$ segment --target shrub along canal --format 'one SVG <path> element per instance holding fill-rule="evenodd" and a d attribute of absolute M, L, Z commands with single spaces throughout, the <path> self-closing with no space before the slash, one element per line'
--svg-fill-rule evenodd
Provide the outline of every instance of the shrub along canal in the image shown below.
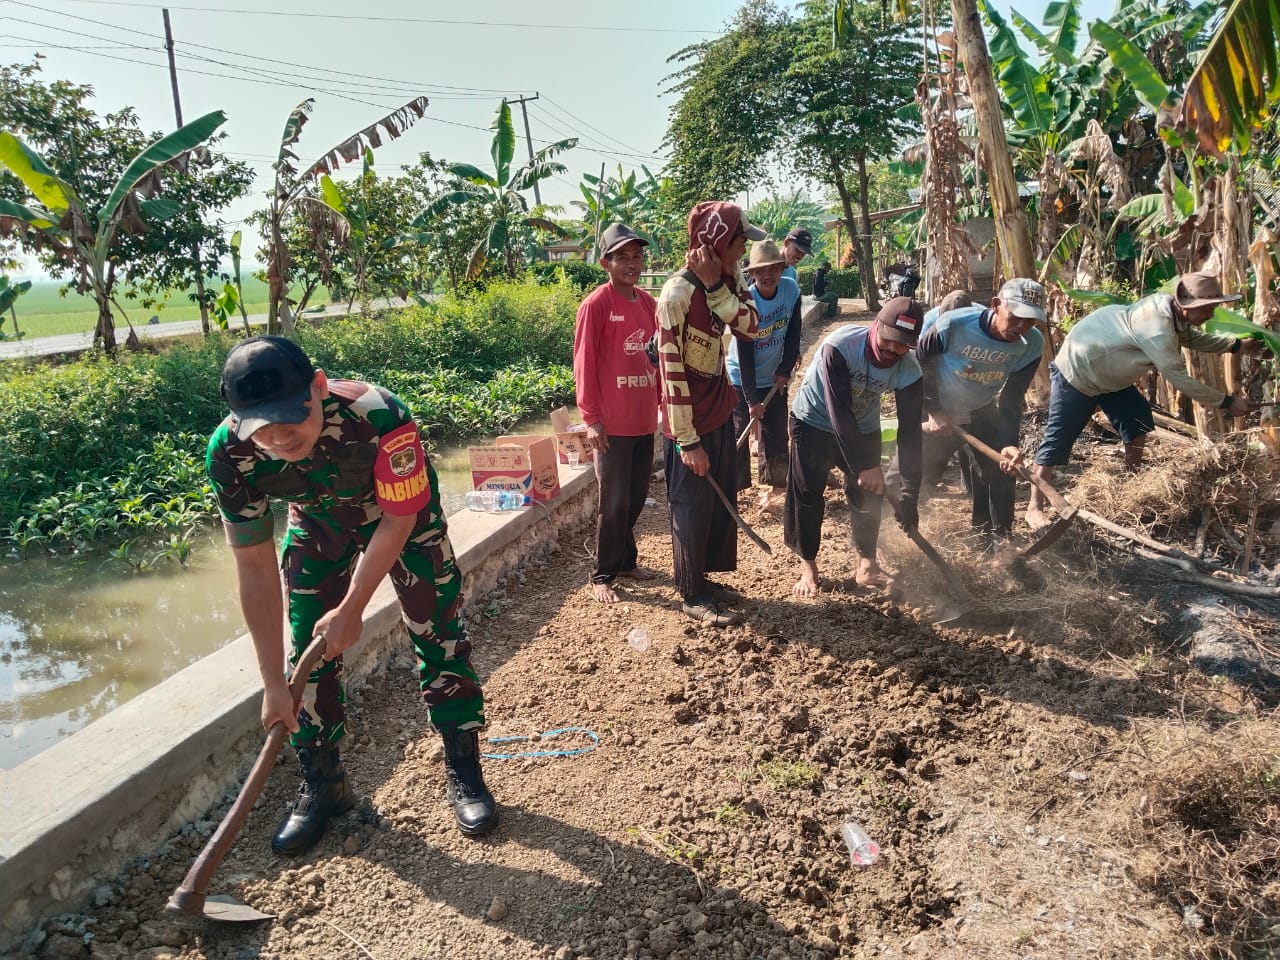
<path fill-rule="evenodd" d="M 27 561 L 0 564 L 0 769 L 10 769 L 245 632 L 235 588 L 234 564 L 219 527 L 202 528 L 189 541 L 192 547 L 185 566 L 162 543 L 126 557 L 101 554 L 31 556 Z M 446 515 L 463 508 L 463 494 L 472 487 L 465 444 L 446 447 L 431 456 L 440 481 Z M 551 433 L 549 419 L 523 423 L 509 433 Z"/>

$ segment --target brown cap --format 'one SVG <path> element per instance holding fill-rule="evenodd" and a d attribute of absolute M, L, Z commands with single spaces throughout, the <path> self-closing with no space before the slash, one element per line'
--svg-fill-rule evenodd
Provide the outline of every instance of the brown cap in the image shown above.
<path fill-rule="evenodd" d="M 1181 275 L 1173 296 L 1181 308 L 1188 309 L 1234 302 L 1242 299 L 1242 295 L 1223 295 L 1220 281 L 1217 276 L 1204 272 L 1198 272 Z"/>
<path fill-rule="evenodd" d="M 911 297 L 900 296 L 891 299 L 884 303 L 876 317 L 876 321 L 886 338 L 915 348 L 923 324 L 924 316 L 921 304 Z"/>

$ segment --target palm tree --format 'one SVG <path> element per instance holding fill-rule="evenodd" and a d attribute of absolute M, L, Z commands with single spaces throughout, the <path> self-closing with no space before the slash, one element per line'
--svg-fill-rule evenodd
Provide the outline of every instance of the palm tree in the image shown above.
<path fill-rule="evenodd" d="M 446 169 L 456 180 L 454 188 L 433 200 L 412 223 L 415 230 L 424 231 L 440 214 L 454 207 L 471 206 L 479 209 L 487 223 L 485 234 L 472 250 L 466 276 L 469 280 L 478 278 L 491 260 L 498 259 L 504 274 L 510 278 L 516 276 L 517 256 L 517 235 L 522 227 L 543 230 L 565 237 L 568 233 L 551 219 L 533 214 L 523 193 L 551 175 L 566 173 L 566 167 L 552 158 L 577 145 L 577 138 L 562 139 L 540 150 L 525 165 L 513 170 L 511 166 L 515 151 L 515 135 L 508 100 L 502 99 L 491 127 L 495 131 L 491 147 L 494 170 L 488 173 L 471 164 L 453 164 Z"/>

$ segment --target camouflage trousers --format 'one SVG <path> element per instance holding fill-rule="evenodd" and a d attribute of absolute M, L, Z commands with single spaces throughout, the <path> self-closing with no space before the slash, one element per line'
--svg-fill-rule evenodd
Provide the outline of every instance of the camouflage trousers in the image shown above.
<path fill-rule="evenodd" d="M 438 729 L 478 729 L 485 723 L 481 685 L 470 663 L 471 644 L 461 617 L 462 580 L 442 518 L 415 529 L 390 572 L 417 659 L 420 697 L 427 706 L 432 724 Z M 314 625 L 323 614 L 335 608 L 345 596 L 358 559 L 377 528 L 376 521 L 359 529 L 344 545 L 326 541 L 292 525 L 284 539 L 281 564 L 287 591 L 287 605 L 292 641 L 291 664 L 295 664 L 312 639 Z M 319 741 L 337 743 L 345 734 L 345 693 L 340 681 L 341 657 L 323 663 L 309 676 L 299 717 L 300 730 L 289 739 L 294 747 Z"/>

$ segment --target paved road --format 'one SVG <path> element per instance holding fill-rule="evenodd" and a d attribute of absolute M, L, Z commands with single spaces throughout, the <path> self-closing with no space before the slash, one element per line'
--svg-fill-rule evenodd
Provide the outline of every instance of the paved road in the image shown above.
<path fill-rule="evenodd" d="M 0 359 L 34 358 L 86 352 L 93 347 L 93 331 L 88 332 L 4 341 L 0 343 Z M 161 339 L 185 336 L 201 333 L 200 320 L 134 325 L 140 339 Z M 309 311 L 301 317 L 309 319 L 347 315 L 345 305 L 331 304 L 320 311 Z M 377 308 L 409 306 L 408 302 L 399 299 L 373 301 L 373 306 Z M 268 316 L 264 313 L 249 315 L 250 327 L 265 327 Z M 117 344 L 122 346 L 128 337 L 129 327 L 125 325 L 116 329 Z M 242 329 L 242 321 L 237 317 L 232 324 L 232 329 Z M 360 313 L 360 306 L 354 305 L 351 312 Z"/>

